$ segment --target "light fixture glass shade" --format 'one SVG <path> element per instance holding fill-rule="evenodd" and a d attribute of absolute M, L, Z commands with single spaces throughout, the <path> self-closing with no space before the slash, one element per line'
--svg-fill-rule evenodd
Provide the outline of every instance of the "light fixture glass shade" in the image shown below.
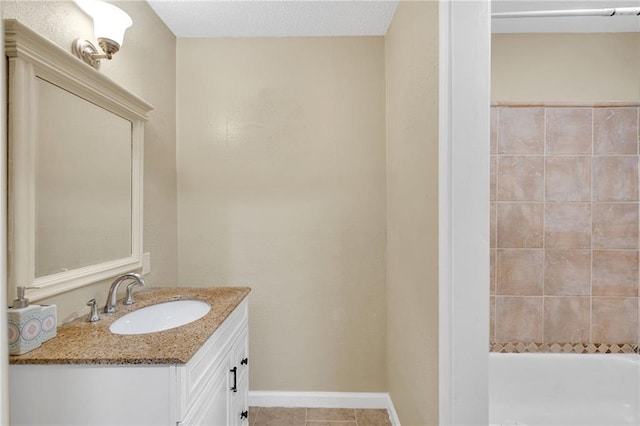
<path fill-rule="evenodd" d="M 76 4 L 87 14 L 92 17 L 94 24 L 94 31 L 96 39 L 105 39 L 110 40 L 122 47 L 125 31 L 131 26 L 133 22 L 130 16 L 125 12 L 114 5 L 97 0 L 75 0 Z"/>

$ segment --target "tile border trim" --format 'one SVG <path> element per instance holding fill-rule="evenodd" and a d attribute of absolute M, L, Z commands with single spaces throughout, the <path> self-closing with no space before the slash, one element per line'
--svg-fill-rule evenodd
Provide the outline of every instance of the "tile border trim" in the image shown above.
<path fill-rule="evenodd" d="M 388 393 L 365 393 L 343 392 L 294 392 L 272 391 L 249 391 L 248 396 L 248 406 L 273 407 L 296 407 L 319 408 L 344 408 L 367 409 L 387 409 L 393 426 L 400 426 L 400 422 L 396 411 L 390 396 Z"/>
<path fill-rule="evenodd" d="M 491 343 L 488 351 L 498 353 L 556 353 L 599 354 L 617 354 L 621 353 L 628 354 L 640 354 L 640 347 L 634 344 L 622 343 L 619 344 L 605 343 L 535 343 L 512 342 L 514 343 Z"/>

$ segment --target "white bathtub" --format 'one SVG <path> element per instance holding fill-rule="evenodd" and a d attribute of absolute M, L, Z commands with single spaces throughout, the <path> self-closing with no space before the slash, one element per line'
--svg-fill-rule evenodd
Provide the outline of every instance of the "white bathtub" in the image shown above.
<path fill-rule="evenodd" d="M 489 416 L 491 425 L 595 425 L 640 425 L 640 359 L 639 355 L 615 354 L 508 354 L 490 353 L 489 386 Z"/>

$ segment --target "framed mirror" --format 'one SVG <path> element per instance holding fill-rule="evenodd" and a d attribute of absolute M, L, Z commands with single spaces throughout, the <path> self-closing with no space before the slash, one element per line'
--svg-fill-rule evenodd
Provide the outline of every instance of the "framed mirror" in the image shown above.
<path fill-rule="evenodd" d="M 151 106 L 59 47 L 15 20 L 5 20 L 5 53 L 8 59 L 8 127 L 9 191 L 8 208 L 9 300 L 15 298 L 15 286 L 36 287 L 26 293 L 30 300 L 35 301 L 141 268 L 142 239 L 143 131 Z"/>

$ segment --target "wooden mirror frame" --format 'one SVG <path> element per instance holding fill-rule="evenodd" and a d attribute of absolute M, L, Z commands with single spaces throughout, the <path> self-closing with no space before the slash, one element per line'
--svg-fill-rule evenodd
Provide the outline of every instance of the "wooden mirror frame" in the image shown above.
<path fill-rule="evenodd" d="M 142 264 L 143 218 L 143 155 L 144 123 L 153 107 L 50 41 L 36 33 L 15 19 L 4 20 L 5 54 L 8 59 L 8 190 L 8 300 L 15 298 L 16 286 L 37 287 L 27 292 L 28 299 L 35 301 L 62 293 L 141 268 Z M 37 131 L 37 79 L 42 79 L 132 122 L 131 252 L 129 256 L 41 277 L 35 277 L 35 151 Z"/>

